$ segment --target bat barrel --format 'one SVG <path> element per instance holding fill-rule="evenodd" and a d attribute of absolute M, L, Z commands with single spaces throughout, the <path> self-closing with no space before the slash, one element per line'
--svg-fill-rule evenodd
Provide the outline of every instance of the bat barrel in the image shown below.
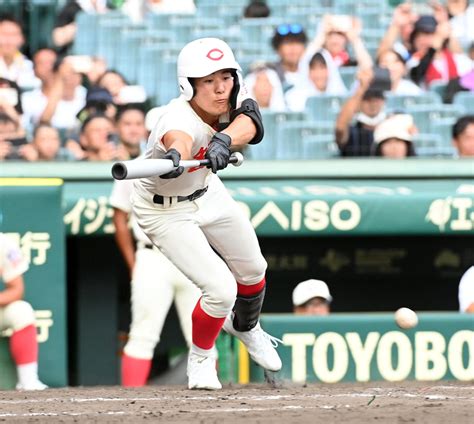
<path fill-rule="evenodd" d="M 124 163 L 120 162 L 116 162 L 112 167 L 112 175 L 114 179 L 118 180 L 122 180 L 126 178 L 127 176 L 127 167 Z"/>

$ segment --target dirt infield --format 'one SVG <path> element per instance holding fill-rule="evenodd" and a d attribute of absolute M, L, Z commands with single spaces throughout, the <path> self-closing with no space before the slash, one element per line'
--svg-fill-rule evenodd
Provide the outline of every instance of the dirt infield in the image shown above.
<path fill-rule="evenodd" d="M 382 422 L 399 423 L 472 423 L 474 415 L 474 385 L 455 383 L 404 383 L 397 384 L 353 384 L 290 386 L 272 388 L 265 385 L 227 386 L 219 392 L 191 391 L 175 386 L 158 387 L 152 386 L 140 389 L 125 389 L 117 387 L 50 389 L 43 392 L 0 392 L 0 422 L 67 423 L 139 423 L 144 422 L 226 424 L 238 423 L 255 424 L 279 423 L 294 424 L 325 422 L 378 423 Z"/>

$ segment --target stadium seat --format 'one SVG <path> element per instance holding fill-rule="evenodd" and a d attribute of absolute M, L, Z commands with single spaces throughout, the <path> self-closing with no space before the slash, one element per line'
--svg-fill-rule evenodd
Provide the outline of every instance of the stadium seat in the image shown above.
<path fill-rule="evenodd" d="M 463 114 L 473 114 L 474 112 L 474 92 L 459 92 L 457 93 L 456 93 L 453 100 L 453 104 L 463 108 Z"/>
<path fill-rule="evenodd" d="M 330 122 L 334 123 L 339 113 L 342 106 L 348 97 L 348 96 L 321 95 L 317 96 L 308 97 L 305 109 L 307 113 L 309 119 L 313 121 L 319 121 Z"/>
<path fill-rule="evenodd" d="M 406 109 L 406 112 L 412 115 L 416 126 L 420 133 L 435 133 L 431 125 L 442 118 L 456 118 L 462 115 L 464 109 L 458 105 L 438 104 L 420 104 L 418 105 L 413 105 Z"/>
<path fill-rule="evenodd" d="M 411 107 L 417 105 L 425 105 L 436 104 L 438 105 L 442 103 L 440 96 L 434 92 L 429 92 L 419 95 L 399 95 L 388 93 L 386 95 L 386 105 L 387 109 L 394 111 L 398 111 L 402 112 L 406 111 Z"/>
<path fill-rule="evenodd" d="M 345 86 L 348 89 L 350 89 L 356 79 L 356 76 L 358 68 L 357 66 L 342 66 L 339 68 L 339 72 L 341 76 Z"/>
<path fill-rule="evenodd" d="M 287 122 L 281 124 L 277 141 L 277 147 L 276 158 L 280 160 L 325 158 L 337 155 L 338 150 L 334 140 L 333 127 L 330 123 L 325 124 L 308 122 Z"/>
<path fill-rule="evenodd" d="M 413 142 L 415 147 L 416 155 L 424 157 L 448 156 L 450 157 L 454 155 L 455 151 L 454 146 L 444 146 L 440 136 L 436 134 L 418 134 L 413 137 Z"/>
<path fill-rule="evenodd" d="M 253 146 L 249 149 L 250 158 L 258 160 L 273 160 L 277 158 L 277 152 L 280 142 L 282 125 L 289 122 L 298 122 L 303 123 L 306 119 L 306 115 L 301 112 L 276 112 L 264 109 L 261 110 L 265 132 L 265 136 L 261 143 Z"/>
<path fill-rule="evenodd" d="M 96 55 L 98 48 L 98 15 L 88 14 L 83 12 L 79 12 L 76 17 L 77 30 L 72 49 L 74 54 L 79 55 Z"/>

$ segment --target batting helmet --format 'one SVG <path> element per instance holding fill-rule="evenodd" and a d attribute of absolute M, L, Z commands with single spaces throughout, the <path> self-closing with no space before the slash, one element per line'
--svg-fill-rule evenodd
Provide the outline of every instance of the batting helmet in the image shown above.
<path fill-rule="evenodd" d="M 194 89 L 188 78 L 197 78 L 206 76 L 223 69 L 229 69 L 234 70 L 234 87 L 239 83 L 239 79 L 237 75 L 237 71 L 241 71 L 241 67 L 237 62 L 231 49 L 228 44 L 221 40 L 216 38 L 201 38 L 188 43 L 179 54 L 177 64 L 177 74 L 180 91 L 189 102 L 194 95 Z"/>

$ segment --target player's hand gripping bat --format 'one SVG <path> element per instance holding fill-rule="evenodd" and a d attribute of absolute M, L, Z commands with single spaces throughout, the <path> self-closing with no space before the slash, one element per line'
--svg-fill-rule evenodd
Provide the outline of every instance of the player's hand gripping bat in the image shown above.
<path fill-rule="evenodd" d="M 176 169 L 170 159 L 139 159 L 117 162 L 112 165 L 112 175 L 115 180 L 144 178 L 162 175 Z M 206 166 L 210 163 L 208 159 L 202 160 L 181 160 L 179 166 L 186 168 Z M 239 166 L 243 163 L 244 157 L 240 152 L 236 152 L 231 155 L 229 162 L 235 166 Z"/>

